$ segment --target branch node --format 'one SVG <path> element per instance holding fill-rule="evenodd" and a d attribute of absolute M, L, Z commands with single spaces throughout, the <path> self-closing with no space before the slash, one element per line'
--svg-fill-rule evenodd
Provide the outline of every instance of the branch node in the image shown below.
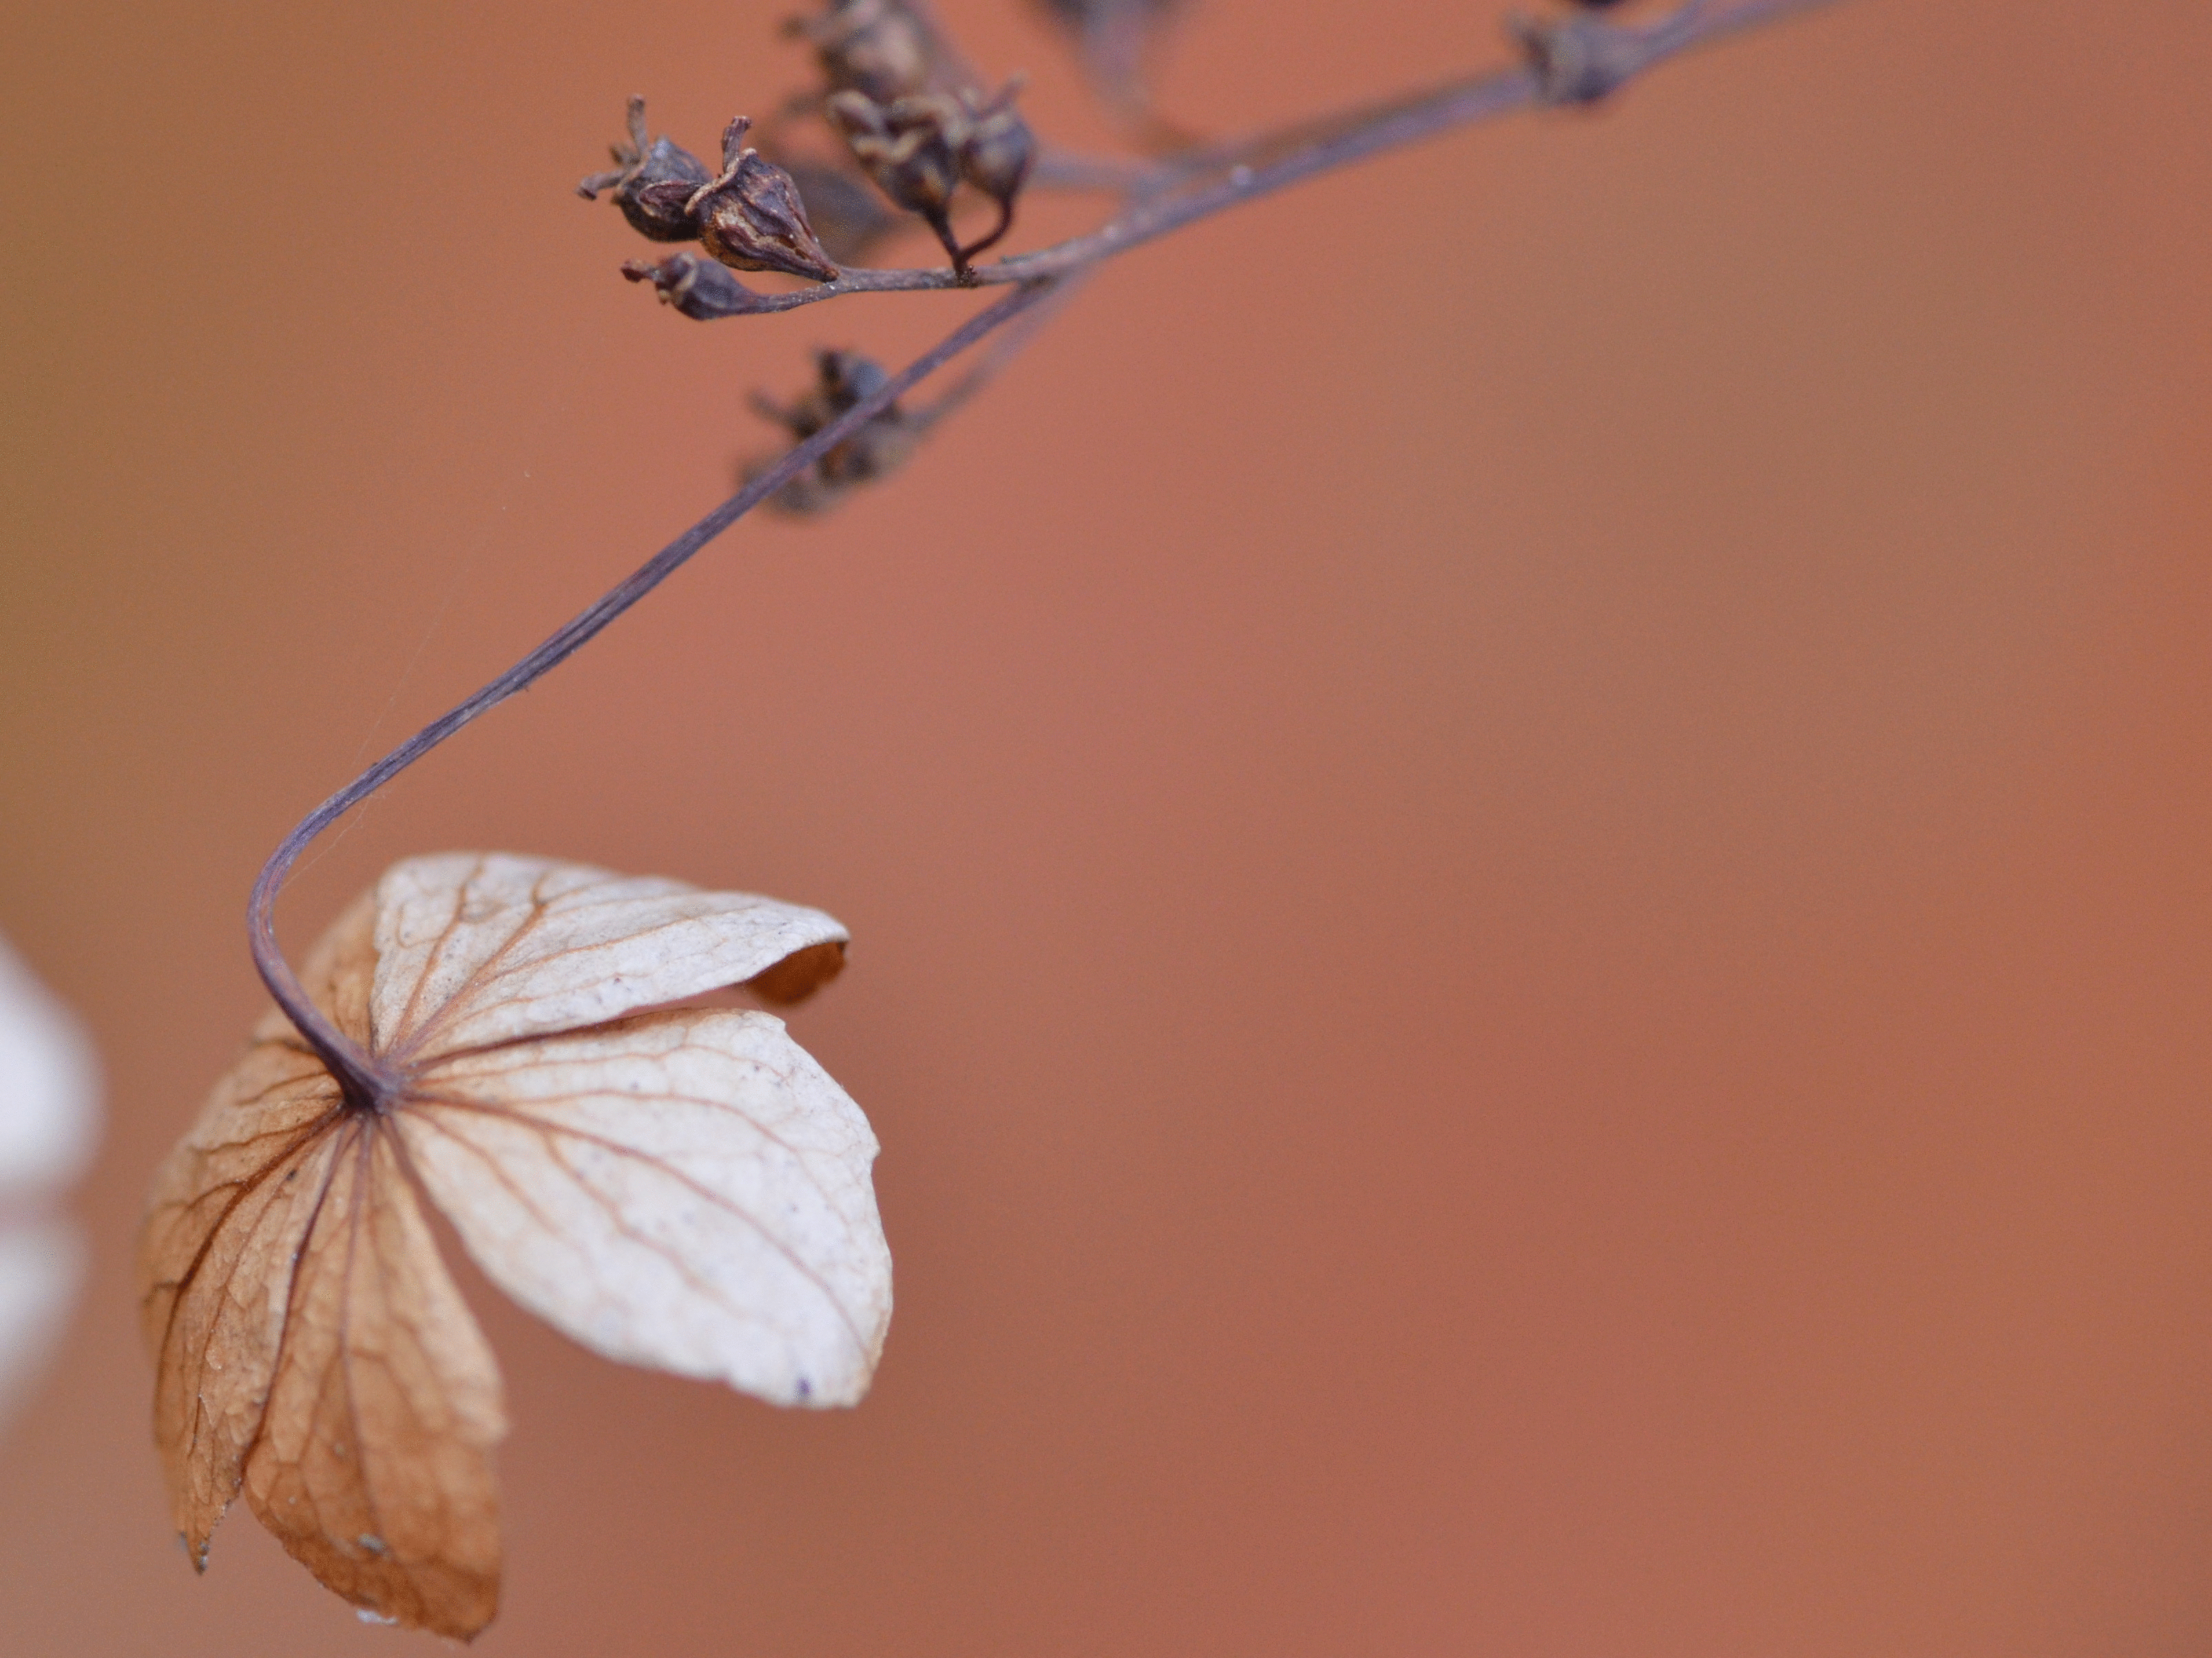
<path fill-rule="evenodd" d="M 1586 105 L 1601 101 L 1670 50 L 1683 13 L 1646 29 L 1628 28 L 1584 14 L 1551 21 L 1516 12 L 1507 15 L 1505 30 L 1518 46 L 1536 81 L 1538 101 L 1549 106 Z"/>

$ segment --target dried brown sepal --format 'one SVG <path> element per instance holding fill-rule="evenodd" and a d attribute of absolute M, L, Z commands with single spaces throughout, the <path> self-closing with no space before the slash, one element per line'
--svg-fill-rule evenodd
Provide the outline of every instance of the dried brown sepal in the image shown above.
<path fill-rule="evenodd" d="M 635 229 L 653 240 L 681 241 L 696 239 L 700 228 L 688 205 L 692 196 L 714 177 L 702 162 L 665 137 L 648 141 L 642 95 L 631 97 L 628 109 L 629 141 L 610 146 L 616 169 L 586 177 L 576 186 L 579 196 L 594 200 L 601 191 L 612 190 L 612 199 Z"/>
<path fill-rule="evenodd" d="M 467 1640 L 497 1609 L 501 1546 L 490 1453 L 505 1428 L 496 1364 L 444 1267 L 416 1193 L 426 1193 L 492 1281 L 577 1340 L 611 1357 L 715 1380 L 787 1406 L 850 1405 L 866 1390 L 890 1311 L 889 1263 L 867 1180 L 875 1142 L 859 1111 L 769 1014 L 661 1005 L 734 983 L 799 996 L 835 973 L 844 931 L 823 914 L 744 895 L 504 854 L 454 854 L 396 865 L 316 948 L 301 978 L 309 998 L 365 1058 L 373 1094 L 349 1096 L 283 1015 L 272 1012 L 155 1181 L 140 1241 L 141 1321 L 156 1370 L 155 1426 L 178 1527 L 198 1567 L 225 1508 L 240 1492 L 289 1552 L 366 1614 Z"/>
<path fill-rule="evenodd" d="M 725 131 L 722 173 L 696 191 L 686 208 L 698 223 L 701 243 L 719 262 L 738 270 L 777 271 L 819 282 L 833 281 L 839 273 L 811 228 L 801 196 L 790 173 L 742 143 L 750 121 L 739 116 Z"/>

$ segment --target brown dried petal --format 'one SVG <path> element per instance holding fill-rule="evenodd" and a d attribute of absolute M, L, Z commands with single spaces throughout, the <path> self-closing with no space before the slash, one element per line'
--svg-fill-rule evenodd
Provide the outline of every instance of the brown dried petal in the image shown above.
<path fill-rule="evenodd" d="M 179 1528 L 199 1565 L 216 1522 L 240 1490 L 289 1551 L 365 1613 L 465 1639 L 496 1610 L 500 1548 L 489 1450 L 505 1430 L 496 1366 L 441 1263 L 409 1176 L 418 1175 L 492 1278 L 586 1345 L 624 1359 L 721 1380 L 783 1403 L 849 1404 L 866 1390 L 889 1314 L 889 1267 L 866 1175 L 876 1145 L 858 1110 L 768 1015 L 696 1011 L 621 1017 L 637 1008 L 763 975 L 770 993 L 826 979 L 843 931 L 817 911 L 539 859 L 456 855 L 398 865 L 319 944 L 301 978 L 310 996 L 395 1084 L 373 1109 L 350 1104 L 285 1018 L 273 1012 L 156 1180 L 141 1240 L 142 1321 L 156 1367 L 155 1428 Z"/>
<path fill-rule="evenodd" d="M 301 1167 L 300 1185 L 319 1177 L 319 1192 L 285 1295 L 285 1329 L 260 1430 L 245 1466 L 245 1492 L 257 1515 L 295 1558 L 343 1598 L 380 1618 L 466 1640 L 490 1623 L 497 1606 L 501 1559 L 497 1498 L 489 1452 L 506 1430 L 496 1363 L 441 1260 L 388 1124 L 356 1116 L 326 1133 L 324 1146 Z"/>
<path fill-rule="evenodd" d="M 744 983 L 763 999 L 775 1005 L 793 1005 L 805 999 L 842 972 L 846 963 L 846 945 L 842 942 L 832 941 L 813 945 L 796 952 Z"/>

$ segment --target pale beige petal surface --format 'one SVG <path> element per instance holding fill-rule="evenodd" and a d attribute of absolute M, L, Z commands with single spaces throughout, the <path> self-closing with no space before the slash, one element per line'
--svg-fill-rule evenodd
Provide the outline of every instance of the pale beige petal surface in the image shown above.
<path fill-rule="evenodd" d="M 810 947 L 843 942 L 845 929 L 823 913 L 749 894 L 706 891 L 673 879 L 623 876 L 590 866 L 502 853 L 451 853 L 408 859 L 390 869 L 378 884 L 373 1014 L 376 1050 L 403 1064 L 420 1064 L 444 1054 L 592 1025 L 659 1004 L 747 981 Z"/>
<path fill-rule="evenodd" d="M 723 1382 L 781 1405 L 852 1404 L 866 1390 L 891 1309 L 890 1263 L 869 1177 L 878 1145 L 859 1108 L 768 1013 L 683 1010 L 641 1016 L 600 1029 L 455 1057 L 426 1071 L 398 1121 L 416 1169 L 478 1263 L 503 1290 L 577 1339 L 611 1357 Z"/>
<path fill-rule="evenodd" d="M 445 1270 L 398 1159 L 388 1125 L 340 1111 L 337 1088 L 317 1059 L 270 1042 L 250 1049 L 158 1178 L 141 1243 L 142 1319 L 156 1366 L 155 1436 L 169 1476 L 174 1521 L 196 1562 L 204 1565 L 211 1532 L 242 1485 L 264 1523 L 328 1585 L 364 1609 L 462 1637 L 483 1627 L 496 1604 L 499 1536 L 489 1450 L 502 1431 L 496 1365 Z"/>
<path fill-rule="evenodd" d="M 89 1156 L 96 1127 L 98 1079 L 91 1049 L 70 1012 L 46 990 L 5 941 L 0 938 L 0 1200 L 13 1200 L 62 1185 L 76 1175 Z"/>
<path fill-rule="evenodd" d="M 142 1328 L 156 1370 L 155 1436 L 169 1479 L 173 1518 L 196 1561 L 204 1564 L 209 1537 L 239 1486 L 245 1456 L 258 1432 L 285 1327 L 292 1269 L 329 1175 L 339 1102 L 337 1087 L 318 1060 L 282 1044 L 259 1044 L 222 1081 L 201 1120 L 158 1173 L 142 1230 L 139 1254 Z"/>
<path fill-rule="evenodd" d="M 0 938 L 0 1415 L 3 1415 L 45 1362 L 82 1277 L 84 1248 L 76 1228 L 42 1213 L 88 1158 L 96 1133 L 98 1078 L 91 1048 L 72 1016 Z"/>
<path fill-rule="evenodd" d="M 389 1125 L 355 1117 L 333 1137 L 328 1172 L 289 1290 L 288 1328 L 268 1390 L 266 1416 L 245 1463 L 245 1490 L 258 1517 L 327 1586 L 372 1615 L 466 1640 L 490 1622 L 497 1606 L 501 1551 L 490 1450 L 505 1431 L 501 1384 L 492 1355 L 444 1267 L 410 1187 L 404 1176 Z"/>

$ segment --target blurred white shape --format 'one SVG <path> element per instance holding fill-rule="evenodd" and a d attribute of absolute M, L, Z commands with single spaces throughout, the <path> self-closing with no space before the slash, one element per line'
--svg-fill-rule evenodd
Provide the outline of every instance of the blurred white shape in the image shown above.
<path fill-rule="evenodd" d="M 0 1415 L 5 1415 L 48 1357 L 82 1277 L 83 1248 L 74 1226 L 58 1223 L 0 1224 Z"/>
<path fill-rule="evenodd" d="M 96 1133 L 98 1080 L 93 1054 L 73 1017 L 30 973 L 3 939 L 0 939 L 0 1413 L 5 1413 L 46 1357 L 82 1276 L 84 1250 L 75 1227 L 44 1212 L 56 1193 L 80 1172 L 90 1155 Z"/>

